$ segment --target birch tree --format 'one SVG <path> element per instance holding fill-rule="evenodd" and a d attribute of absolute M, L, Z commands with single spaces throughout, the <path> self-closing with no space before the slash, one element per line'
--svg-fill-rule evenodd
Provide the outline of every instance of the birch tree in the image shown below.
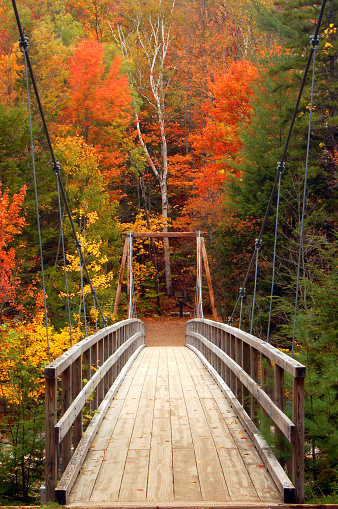
<path fill-rule="evenodd" d="M 166 97 L 174 72 L 173 66 L 169 64 L 169 51 L 173 38 L 173 13 L 176 0 L 149 2 L 136 1 L 129 1 L 121 17 L 121 22 L 117 22 L 115 38 L 121 49 L 124 59 L 130 62 L 129 73 L 130 84 L 136 93 L 133 102 L 135 119 L 138 138 L 146 156 L 147 162 L 159 184 L 161 196 L 162 215 L 164 219 L 164 231 L 168 231 L 169 210 L 167 180 L 168 174 L 168 151 L 166 131 L 167 118 L 166 113 Z M 150 146 L 145 137 L 140 116 L 140 107 L 137 94 L 153 113 L 156 121 L 160 143 L 159 153 Z M 166 285 L 166 291 L 169 296 L 172 292 L 169 238 L 164 238 L 164 246 Z"/>

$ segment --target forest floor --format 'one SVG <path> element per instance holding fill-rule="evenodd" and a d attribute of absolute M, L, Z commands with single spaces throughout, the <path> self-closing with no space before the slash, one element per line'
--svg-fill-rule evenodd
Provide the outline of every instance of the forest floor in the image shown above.
<path fill-rule="evenodd" d="M 188 320 L 187 318 L 172 317 L 168 318 L 155 320 L 147 319 L 143 319 L 146 327 L 146 346 L 184 346 L 185 342 L 185 325 Z"/>

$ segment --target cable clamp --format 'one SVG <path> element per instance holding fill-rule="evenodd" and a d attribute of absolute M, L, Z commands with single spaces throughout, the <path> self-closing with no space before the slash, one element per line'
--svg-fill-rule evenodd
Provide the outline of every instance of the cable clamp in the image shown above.
<path fill-rule="evenodd" d="M 285 170 L 285 162 L 281 163 L 282 162 L 278 162 L 277 165 L 277 172 L 282 175 L 283 175 L 283 174 Z"/>
<path fill-rule="evenodd" d="M 231 315 L 229 318 L 228 316 L 228 325 L 232 326 L 230 325 L 232 324 L 234 320 L 233 319 Z"/>
<path fill-rule="evenodd" d="M 102 318 L 103 326 L 103 327 L 107 327 L 108 325 L 107 318 L 103 316 Z"/>
<path fill-rule="evenodd" d="M 93 287 L 91 290 L 91 294 L 93 298 L 96 296 L 96 289 Z"/>
<path fill-rule="evenodd" d="M 255 248 L 258 252 L 261 249 L 262 245 L 262 240 L 257 238 L 256 240 L 255 238 Z"/>
<path fill-rule="evenodd" d="M 24 38 L 20 37 L 19 40 L 19 47 L 22 53 L 23 53 L 27 52 L 29 44 L 29 40 L 27 36 L 23 37 Z"/>
<path fill-rule="evenodd" d="M 81 248 L 81 244 L 80 240 L 76 239 L 74 243 L 76 248 L 79 249 Z"/>
<path fill-rule="evenodd" d="M 57 162 L 52 164 L 53 171 L 56 176 L 59 176 L 60 174 L 60 169 L 61 171 L 60 164 L 61 163 Z"/>
<path fill-rule="evenodd" d="M 246 288 L 242 287 L 240 287 L 239 290 L 239 295 L 242 300 L 245 297 L 246 293 Z"/>
<path fill-rule="evenodd" d="M 319 36 L 315 37 L 313 34 L 311 37 L 310 35 L 310 42 L 312 49 L 316 50 L 319 46 L 320 42 L 320 38 Z"/>

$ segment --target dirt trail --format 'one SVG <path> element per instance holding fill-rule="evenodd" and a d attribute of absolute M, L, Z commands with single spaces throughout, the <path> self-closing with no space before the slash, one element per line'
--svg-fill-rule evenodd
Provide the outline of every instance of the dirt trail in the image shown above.
<path fill-rule="evenodd" d="M 185 342 L 185 324 L 188 320 L 184 318 L 180 319 L 181 318 L 174 318 L 158 321 L 152 321 L 144 320 L 146 327 L 146 346 L 184 346 Z"/>

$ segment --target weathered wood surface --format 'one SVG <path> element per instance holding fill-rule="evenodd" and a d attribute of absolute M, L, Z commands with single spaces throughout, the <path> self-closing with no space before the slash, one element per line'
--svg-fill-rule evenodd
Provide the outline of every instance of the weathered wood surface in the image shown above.
<path fill-rule="evenodd" d="M 227 365 L 236 376 L 238 381 L 239 381 L 253 394 L 264 410 L 268 413 L 290 442 L 294 442 L 296 435 L 295 425 L 293 423 L 273 402 L 259 385 L 232 359 L 225 353 L 198 333 L 191 332 L 190 335 L 199 339 L 203 343 Z M 241 399 L 239 396 L 238 398 L 241 403 Z"/>
<path fill-rule="evenodd" d="M 67 503 L 74 506 L 120 504 L 154 507 L 158 505 L 201 507 L 206 504 L 230 504 L 248 507 L 252 504 L 277 504 L 282 502 L 281 496 L 250 439 L 214 380 L 196 355 L 186 347 L 147 347 L 141 352 L 121 386 L 109 409 L 93 442 Z"/>

